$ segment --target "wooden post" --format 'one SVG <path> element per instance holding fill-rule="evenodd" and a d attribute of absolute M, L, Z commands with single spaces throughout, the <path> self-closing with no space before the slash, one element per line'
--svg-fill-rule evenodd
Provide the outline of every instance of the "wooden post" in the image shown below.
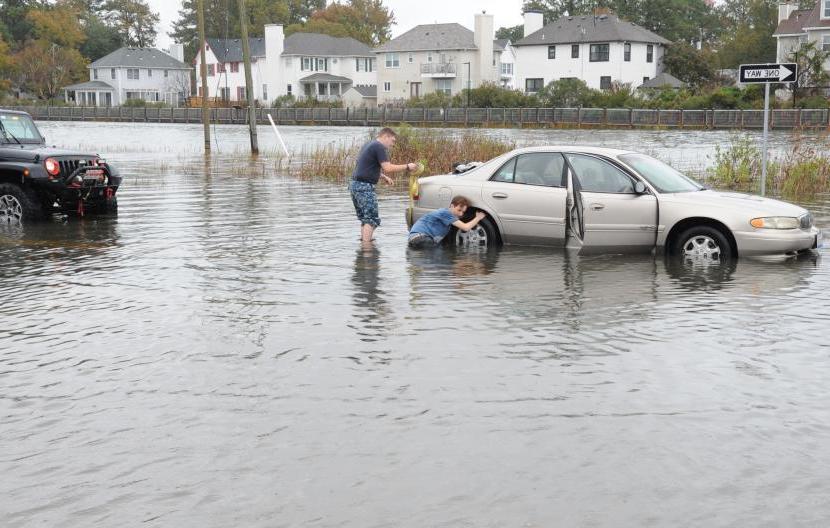
<path fill-rule="evenodd" d="M 745 116 L 744 111 L 743 109 L 739 109 L 740 115 L 740 129 L 743 130 L 745 129 Z"/>
<path fill-rule="evenodd" d="M 680 115 L 679 124 L 680 129 L 683 129 L 684 127 L 684 119 L 685 111 L 681 109 L 680 111 Z"/>
<path fill-rule="evenodd" d="M 582 107 L 578 108 L 577 120 L 577 124 L 578 128 L 581 128 L 582 116 Z"/>
<path fill-rule="evenodd" d="M 238 8 L 240 16 L 240 25 L 246 84 L 246 94 L 248 101 L 248 116 L 251 150 L 252 154 L 259 154 L 258 146 L 256 114 L 253 83 L 251 67 L 251 56 L 248 38 L 248 17 L 245 5 L 245 0 L 238 0 Z"/>
<path fill-rule="evenodd" d="M 634 109 L 629 109 L 629 124 L 631 129 L 635 128 L 634 127 Z"/>
<path fill-rule="evenodd" d="M 202 91 L 201 109 L 204 133 L 204 146 L 205 152 L 210 152 L 211 148 L 210 135 L 210 121 L 209 92 L 207 80 L 206 49 L 204 0 L 197 0 L 197 21 L 200 51 L 200 57 L 201 63 L 200 68 L 200 72 Z"/>
<path fill-rule="evenodd" d="M 797 127 L 800 129 L 802 127 L 803 121 L 802 122 L 803 117 L 802 116 L 803 108 L 799 108 L 798 111 Z"/>

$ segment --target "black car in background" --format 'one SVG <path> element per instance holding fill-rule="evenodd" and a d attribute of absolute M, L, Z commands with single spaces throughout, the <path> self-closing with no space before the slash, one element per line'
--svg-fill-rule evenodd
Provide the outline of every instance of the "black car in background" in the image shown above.
<path fill-rule="evenodd" d="M 23 112 L 0 109 L 0 222 L 22 222 L 42 219 L 56 212 L 75 212 L 81 216 L 87 214 L 115 212 L 117 208 L 116 193 L 121 182 L 118 171 L 95 154 L 68 151 L 46 146 L 45 140 L 29 114 Z"/>

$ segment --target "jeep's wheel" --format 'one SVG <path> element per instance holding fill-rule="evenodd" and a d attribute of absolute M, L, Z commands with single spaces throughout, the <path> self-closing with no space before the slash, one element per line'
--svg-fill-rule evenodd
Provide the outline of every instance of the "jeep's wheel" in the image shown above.
<path fill-rule="evenodd" d="M 110 214 L 117 214 L 118 210 L 118 203 L 116 197 L 111 197 L 113 198 L 103 200 L 90 204 L 86 210 L 88 212 L 92 214 L 99 214 L 103 215 Z"/>
<path fill-rule="evenodd" d="M 18 223 L 42 219 L 44 215 L 44 211 L 43 207 L 34 194 L 18 185 L 7 183 L 5 184 L 0 184 L 0 223 Z"/>

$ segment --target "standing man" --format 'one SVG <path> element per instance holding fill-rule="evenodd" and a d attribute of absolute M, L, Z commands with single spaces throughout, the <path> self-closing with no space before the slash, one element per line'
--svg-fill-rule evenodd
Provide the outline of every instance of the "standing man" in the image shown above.
<path fill-rule="evenodd" d="M 375 187 L 381 177 L 388 184 L 392 184 L 393 180 L 386 174 L 408 170 L 413 170 L 417 168 L 417 163 L 408 163 L 404 165 L 392 164 L 389 160 L 388 149 L 394 146 L 398 135 L 391 128 L 383 128 L 375 140 L 368 142 L 360 150 L 350 186 L 351 195 L 357 216 L 361 223 L 361 239 L 364 243 L 371 242 L 374 230 L 381 224 Z"/>

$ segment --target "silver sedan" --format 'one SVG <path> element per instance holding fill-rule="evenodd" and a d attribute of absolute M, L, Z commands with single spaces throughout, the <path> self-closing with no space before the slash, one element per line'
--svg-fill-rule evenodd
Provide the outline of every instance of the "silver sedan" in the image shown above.
<path fill-rule="evenodd" d="M 602 148 L 550 146 L 518 149 L 456 174 L 422 177 L 410 189 L 412 204 L 406 215 L 409 226 L 427 212 L 447 206 L 454 195 L 463 195 L 471 201 L 468 216 L 481 209 L 487 216 L 475 229 L 467 233 L 452 231 L 448 241 L 457 245 L 487 246 L 501 243 L 568 247 L 584 252 L 650 252 L 654 250 L 710 261 L 724 261 L 738 256 L 792 254 L 816 248 L 821 244 L 821 231 L 814 227 L 812 217 L 806 209 L 786 202 L 739 193 L 710 190 L 656 159 L 640 153 Z"/>

